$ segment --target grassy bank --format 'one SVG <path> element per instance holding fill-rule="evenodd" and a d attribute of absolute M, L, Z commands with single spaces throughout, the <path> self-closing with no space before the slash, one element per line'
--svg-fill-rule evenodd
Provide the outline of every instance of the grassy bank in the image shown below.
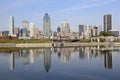
<path fill-rule="evenodd" d="M 15 47 L 17 48 L 9 47 L 2 47 L 4 48 L 0 48 L 0 51 L 14 51 L 25 50 L 36 49 L 49 49 L 49 47 L 47 48 L 46 47 L 40 48 L 39 47 L 35 48 L 19 48 Z"/>
<path fill-rule="evenodd" d="M 51 43 L 53 41 L 48 39 L 46 40 L 0 40 L 0 43 Z"/>

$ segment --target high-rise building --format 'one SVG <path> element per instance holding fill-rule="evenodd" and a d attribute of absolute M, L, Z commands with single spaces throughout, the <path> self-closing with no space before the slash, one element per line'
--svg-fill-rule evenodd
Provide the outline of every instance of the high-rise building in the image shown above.
<path fill-rule="evenodd" d="M 68 21 L 65 21 L 61 23 L 61 28 L 63 33 L 70 33 L 70 25 Z"/>
<path fill-rule="evenodd" d="M 35 24 L 33 23 L 31 23 L 30 26 L 30 37 L 32 37 L 38 34 L 39 34 L 39 28 L 36 28 Z"/>
<path fill-rule="evenodd" d="M 91 36 L 91 32 L 92 26 L 90 25 L 80 25 L 78 26 L 79 30 L 79 37 L 82 38 L 90 38 Z"/>
<path fill-rule="evenodd" d="M 14 34 L 14 17 L 12 16 L 10 16 L 9 21 L 9 36 L 13 36 Z"/>
<path fill-rule="evenodd" d="M 78 26 L 79 32 L 79 36 L 83 34 L 82 33 L 84 32 L 84 25 L 80 25 Z"/>
<path fill-rule="evenodd" d="M 107 31 L 112 30 L 112 15 L 111 14 L 108 14 L 104 15 L 104 31 L 109 32 Z"/>
<path fill-rule="evenodd" d="M 98 27 L 96 25 L 92 28 L 94 29 L 91 29 L 91 36 L 93 37 L 97 37 L 98 35 Z"/>
<path fill-rule="evenodd" d="M 22 33 L 22 37 L 28 37 L 28 25 L 29 27 L 28 22 L 29 21 L 25 20 L 23 22 L 23 28 Z"/>
<path fill-rule="evenodd" d="M 58 33 L 61 32 L 61 29 L 58 25 L 57 31 Z"/>
<path fill-rule="evenodd" d="M 20 29 L 17 27 L 15 27 L 14 29 L 14 33 L 18 38 L 19 36 Z"/>
<path fill-rule="evenodd" d="M 43 19 L 43 30 L 44 36 L 49 38 L 50 36 L 51 38 L 51 23 L 50 18 L 48 14 L 49 13 L 46 13 Z"/>

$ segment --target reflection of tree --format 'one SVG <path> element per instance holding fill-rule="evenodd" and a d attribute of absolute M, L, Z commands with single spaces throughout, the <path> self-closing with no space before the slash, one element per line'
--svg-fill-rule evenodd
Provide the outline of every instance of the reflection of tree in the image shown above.
<path fill-rule="evenodd" d="M 112 51 L 106 50 L 100 52 L 103 54 L 104 54 L 104 67 L 107 69 L 112 69 Z"/>
<path fill-rule="evenodd" d="M 43 54 L 44 52 L 44 67 L 47 73 L 48 72 L 49 72 L 51 65 L 51 53 L 50 49 L 45 49 L 47 50 L 44 50 Z"/>

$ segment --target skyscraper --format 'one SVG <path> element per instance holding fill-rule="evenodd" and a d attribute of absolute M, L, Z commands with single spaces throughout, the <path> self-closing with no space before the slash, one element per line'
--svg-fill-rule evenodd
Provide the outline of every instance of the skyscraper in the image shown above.
<path fill-rule="evenodd" d="M 112 15 L 111 14 L 108 14 L 104 15 L 104 31 L 108 32 L 108 31 L 112 29 Z"/>
<path fill-rule="evenodd" d="M 65 21 L 61 23 L 61 28 L 63 33 L 70 33 L 70 25 L 68 21 Z"/>
<path fill-rule="evenodd" d="M 30 26 L 30 36 L 31 38 L 34 37 L 34 36 L 39 34 L 39 28 L 36 27 L 34 23 L 31 23 Z"/>
<path fill-rule="evenodd" d="M 22 37 L 27 37 L 28 35 L 28 25 L 29 27 L 28 22 L 29 21 L 25 20 L 23 22 L 23 26 Z"/>
<path fill-rule="evenodd" d="M 51 25 L 50 18 L 48 14 L 49 13 L 46 13 L 43 19 L 43 32 L 45 37 L 51 37 Z"/>
<path fill-rule="evenodd" d="M 57 31 L 58 33 L 61 32 L 61 29 L 58 25 Z"/>
<path fill-rule="evenodd" d="M 9 36 L 13 36 L 14 34 L 14 17 L 12 16 L 10 16 L 9 21 Z"/>

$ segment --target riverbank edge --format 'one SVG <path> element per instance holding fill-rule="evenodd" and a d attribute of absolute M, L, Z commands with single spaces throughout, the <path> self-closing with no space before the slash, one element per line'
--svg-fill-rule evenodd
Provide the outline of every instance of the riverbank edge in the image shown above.
<path fill-rule="evenodd" d="M 24 48 L 36 47 L 45 48 L 50 47 L 48 48 L 53 47 L 60 47 L 55 45 L 59 43 L 0 43 L 0 48 L 5 47 L 13 47 L 22 48 L 26 47 Z M 116 46 L 120 47 L 120 43 L 118 42 L 104 42 L 94 43 L 96 42 L 86 43 L 75 42 L 71 43 L 65 42 L 63 43 L 63 47 L 77 47 L 84 46 L 82 47 L 93 46 Z M 53 44 L 54 44 L 54 45 L 53 46 Z"/>

